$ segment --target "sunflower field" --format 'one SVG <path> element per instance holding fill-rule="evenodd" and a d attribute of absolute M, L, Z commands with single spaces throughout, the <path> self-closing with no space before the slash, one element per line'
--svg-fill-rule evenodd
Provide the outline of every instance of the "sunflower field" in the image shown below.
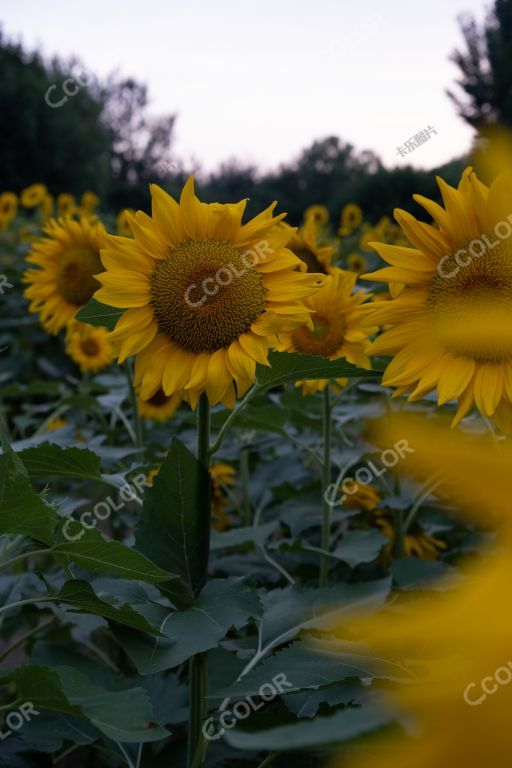
<path fill-rule="evenodd" d="M 80 191 L 55 181 L 72 173 L 63 140 L 56 141 L 53 178 L 35 173 L 27 184 L 2 162 L 3 129 L 0 135 L 0 768 L 267 768 L 375 768 L 510 768 L 512 757 L 512 614 L 508 607 L 512 576 L 510 478 L 512 471 L 512 85 L 512 1 L 496 0 L 495 21 L 488 22 L 486 43 L 502 47 L 484 72 L 483 85 L 503 66 L 504 75 L 474 97 L 483 114 L 466 118 L 480 133 L 469 155 L 442 174 L 389 172 L 331 137 L 313 146 L 300 168 L 244 187 L 243 175 L 212 179 L 139 155 L 123 177 L 122 145 L 135 130 L 122 111 L 110 158 L 113 186 L 99 184 L 108 130 L 95 118 L 105 94 L 87 83 L 66 98 L 86 111 L 69 128 L 61 107 L 47 101 L 40 120 L 62 120 L 61 136 L 86 135 L 100 147 L 93 163 L 78 157 Z M 307 203 L 297 182 L 321 150 L 358 168 L 338 197 L 309 182 Z M 145 89 L 126 79 L 111 92 L 145 106 Z M 174 116 L 148 130 L 150 148 L 162 149 Z M 57 76 L 34 60 L 24 64 L 29 78 Z M 469 93 L 482 71 L 460 58 Z M 0 38 L 0 64 L 21 55 Z M 0 108 L 12 83 L 7 76 L 0 81 Z M 365 184 L 374 184 L 371 206 L 363 203 Z M 393 201 L 412 177 L 403 206 Z M 240 196 L 217 192 L 242 186 Z M 470 44 L 477 27 L 465 26 Z M 492 113 L 492 131 L 482 121 Z"/>

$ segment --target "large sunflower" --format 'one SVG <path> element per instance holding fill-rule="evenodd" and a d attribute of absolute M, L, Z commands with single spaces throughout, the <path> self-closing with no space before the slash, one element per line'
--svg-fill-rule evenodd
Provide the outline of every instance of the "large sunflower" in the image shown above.
<path fill-rule="evenodd" d="M 34 243 L 26 262 L 36 265 L 40 269 L 29 269 L 24 273 L 23 282 L 30 284 L 25 290 L 25 295 L 30 301 L 29 311 L 39 314 L 40 322 L 49 333 L 56 334 L 73 319 L 77 311 L 87 303 L 99 285 L 94 275 L 103 269 L 99 252 L 104 243 L 105 231 L 101 223 L 92 223 L 82 217 L 79 222 L 69 219 L 51 220 L 44 230 L 47 236 Z"/>
<path fill-rule="evenodd" d="M 512 425 L 512 345 L 510 337 L 510 319 L 512 312 L 512 229 L 510 221 L 512 194 L 512 178 L 503 174 L 488 188 L 479 181 L 472 169 L 467 168 L 456 190 L 438 178 L 445 208 L 419 195 L 413 196 L 435 220 L 437 227 L 419 221 L 405 211 L 397 210 L 394 215 L 414 248 L 372 243 L 380 256 L 391 265 L 365 276 L 364 278 L 402 285 L 402 289 L 393 293 L 393 300 L 373 303 L 370 312 L 372 321 L 389 328 L 370 346 L 370 353 L 395 355 L 384 375 L 383 384 L 397 388 L 397 394 L 409 393 L 409 400 L 417 400 L 436 388 L 439 405 L 457 398 L 458 406 L 453 425 L 457 424 L 475 404 L 483 415 L 492 418 L 501 429 L 510 433 Z"/>
<path fill-rule="evenodd" d="M 310 312 L 302 300 L 316 291 L 324 279 L 322 275 L 302 273 L 306 266 L 285 246 L 291 236 L 288 230 L 275 226 L 284 216 L 272 217 L 275 204 L 244 225 L 241 221 L 247 201 L 231 205 L 203 204 L 195 196 L 191 177 L 184 187 L 179 204 L 156 185 L 152 185 L 152 218 L 141 212 L 128 219 L 134 238 L 110 237 L 101 257 L 106 271 L 97 277 L 103 286 L 95 295 L 98 300 L 108 305 L 126 309 L 112 334 L 120 361 L 136 353 L 135 382 L 143 399 L 148 399 L 161 387 L 166 395 L 180 393 L 194 408 L 202 392 L 206 392 L 210 402 L 233 406 L 236 398 L 245 392 L 255 380 L 256 363 L 268 364 L 267 353 L 278 332 L 291 330 L 310 321 Z"/>
<path fill-rule="evenodd" d="M 318 242 L 319 234 L 318 226 L 313 217 L 307 219 L 305 224 L 299 230 L 294 230 L 286 224 L 280 225 L 287 228 L 290 233 L 291 237 L 287 247 L 306 265 L 308 272 L 328 274 L 331 271 L 333 256 L 335 252 L 335 247 L 328 245 L 322 245 Z"/>
<path fill-rule="evenodd" d="M 314 328 L 305 325 L 292 331 L 280 335 L 278 349 L 283 351 L 304 353 L 323 356 L 331 360 L 342 358 L 355 365 L 368 369 L 372 366 L 365 352 L 369 337 L 376 329 L 367 325 L 360 306 L 368 299 L 368 294 L 360 290 L 353 293 L 357 277 L 352 273 L 346 272 L 338 268 L 333 268 L 331 273 L 326 277 L 324 286 L 305 301 L 307 307 L 314 313 L 312 317 Z M 306 382 L 297 382 L 303 389 L 304 395 L 323 390 L 327 385 L 327 380 L 320 379 Z M 344 380 L 338 380 L 341 385 Z"/>

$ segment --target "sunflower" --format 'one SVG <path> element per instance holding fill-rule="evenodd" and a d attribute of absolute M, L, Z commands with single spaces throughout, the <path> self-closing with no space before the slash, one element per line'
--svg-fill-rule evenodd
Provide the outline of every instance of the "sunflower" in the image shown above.
<path fill-rule="evenodd" d="M 21 194 L 20 200 L 23 207 L 28 208 L 32 208 L 40 205 L 47 193 L 47 189 L 44 184 L 36 183 L 24 189 Z"/>
<path fill-rule="evenodd" d="M 16 216 L 18 205 L 18 198 L 16 194 L 12 192 L 3 192 L 0 196 L 0 219 L 6 224 L 10 223 Z"/>
<path fill-rule="evenodd" d="M 312 318 L 314 327 L 304 325 L 292 331 L 280 334 L 277 348 L 282 351 L 303 353 L 323 356 L 331 360 L 342 358 L 353 364 L 368 369 L 372 367 L 365 351 L 369 336 L 376 330 L 365 324 L 361 306 L 368 298 L 368 294 L 360 290 L 353 293 L 356 281 L 356 275 L 334 267 L 326 278 L 324 286 L 305 301 L 306 307 L 314 313 Z M 327 385 L 327 380 L 321 379 L 307 382 L 297 382 L 303 389 L 304 395 L 317 391 L 323 391 Z"/>
<path fill-rule="evenodd" d="M 195 408 L 200 395 L 205 391 L 212 405 L 220 402 L 232 408 L 236 397 L 245 393 L 255 380 L 256 363 L 267 364 L 268 343 L 274 343 L 278 332 L 289 331 L 310 321 L 310 311 L 301 301 L 323 285 L 323 276 L 294 270 L 306 268 L 293 253 L 284 247 L 291 236 L 287 230 L 275 225 L 285 216 L 272 217 L 275 204 L 243 226 L 241 222 L 246 200 L 234 205 L 203 204 L 195 196 L 191 177 L 184 187 L 179 204 L 156 185 L 152 185 L 152 218 L 141 212 L 128 218 L 134 239 L 110 236 L 101 257 L 106 271 L 97 277 L 103 286 L 95 295 L 103 304 L 126 309 L 112 334 L 120 363 L 135 353 L 135 383 L 144 399 L 148 399 L 161 387 L 167 396 L 178 393 Z"/>
<path fill-rule="evenodd" d="M 224 487 L 233 485 L 235 482 L 236 470 L 231 466 L 224 463 L 218 463 L 211 466 L 212 506 L 212 525 L 217 531 L 222 531 L 229 527 L 230 523 L 227 513 L 227 496 Z"/>
<path fill-rule="evenodd" d="M 82 195 L 80 203 L 80 209 L 84 215 L 88 215 L 93 214 L 95 210 L 98 206 L 100 201 L 99 197 L 94 193 L 90 191 L 86 191 Z"/>
<path fill-rule="evenodd" d="M 175 413 L 182 401 L 180 395 L 167 396 L 160 387 L 148 400 L 142 400 L 139 395 L 138 402 L 139 415 L 144 418 L 152 419 L 158 421 L 166 421 Z"/>
<path fill-rule="evenodd" d="M 117 216 L 116 223 L 117 231 L 118 235 L 125 237 L 132 237 L 131 230 L 128 221 L 128 215 L 135 215 L 135 210 L 131 209 L 123 209 Z"/>
<path fill-rule="evenodd" d="M 107 329 L 102 327 L 94 327 L 73 319 L 68 326 L 66 336 L 66 350 L 68 355 L 79 365 L 82 372 L 90 371 L 95 373 L 113 362 L 113 352 Z"/>
<path fill-rule="evenodd" d="M 440 539 L 433 537 L 426 533 L 417 522 L 412 529 L 405 534 L 404 541 L 404 556 L 409 557 L 417 557 L 427 560 L 434 560 L 438 559 L 440 553 L 447 548 L 446 543 Z M 386 509 L 374 511 L 374 520 L 375 526 L 389 539 L 389 547 L 392 552 L 396 539 L 396 533 L 391 520 L 391 512 Z"/>
<path fill-rule="evenodd" d="M 329 211 L 324 205 L 315 204 L 308 207 L 304 213 L 304 220 L 306 223 L 311 222 L 317 226 L 324 226 L 329 220 Z"/>
<path fill-rule="evenodd" d="M 67 420 L 60 417 L 56 417 L 48 422 L 45 427 L 44 431 L 48 432 L 49 431 L 56 431 L 61 429 L 67 426 L 69 422 Z"/>
<path fill-rule="evenodd" d="M 347 258 L 347 267 L 349 271 L 353 272 L 358 275 L 366 271 L 368 265 L 366 259 L 362 255 L 355 253 L 351 253 Z"/>
<path fill-rule="evenodd" d="M 75 197 L 73 195 L 66 193 L 62 193 L 58 195 L 56 204 L 57 208 L 57 212 L 59 216 L 71 216 L 75 213 L 77 209 Z"/>
<path fill-rule="evenodd" d="M 390 327 L 370 346 L 370 353 L 395 356 L 384 374 L 383 385 L 398 388 L 396 394 L 408 393 L 412 402 L 437 388 L 438 405 L 455 399 L 459 402 L 453 424 L 457 424 L 475 404 L 480 413 L 492 419 L 505 433 L 512 430 L 512 343 L 510 337 L 510 317 L 512 310 L 512 249 L 510 237 L 506 239 L 503 233 L 512 233 L 509 221 L 512 195 L 512 178 L 505 174 L 495 180 L 490 189 L 481 183 L 469 167 L 464 173 L 457 190 L 438 178 L 445 208 L 419 195 L 413 196 L 435 219 L 438 228 L 419 221 L 405 211 L 397 210 L 394 215 L 414 248 L 373 243 L 375 250 L 391 265 L 363 277 L 404 286 L 390 301 L 373 303 L 370 314 L 372 321 Z"/>
<path fill-rule="evenodd" d="M 333 246 L 319 244 L 318 239 L 319 229 L 311 217 L 301 229 L 295 230 L 284 223 L 280 226 L 287 229 L 291 236 L 287 246 L 306 266 L 308 272 L 327 274 L 331 270 L 333 257 L 335 250 Z"/>
<path fill-rule="evenodd" d="M 362 210 L 356 203 L 350 203 L 345 205 L 341 214 L 339 234 L 342 236 L 348 235 L 361 226 L 363 219 Z"/>
<path fill-rule="evenodd" d="M 67 220 L 51 220 L 44 229 L 47 236 L 37 240 L 27 258 L 28 263 L 36 265 L 40 269 L 29 269 L 24 273 L 23 282 L 30 284 L 25 290 L 25 295 L 30 301 L 29 311 L 39 314 L 41 323 L 47 332 L 56 334 L 72 320 L 78 310 L 86 304 L 99 286 L 94 274 L 103 270 L 99 252 L 106 234 L 101 223 L 92 223 L 83 218 L 79 221 Z"/>
<path fill-rule="evenodd" d="M 351 484 L 347 479 L 343 484 L 342 491 L 345 496 L 344 504 L 345 508 L 369 511 L 375 510 L 382 500 L 382 498 L 378 491 L 373 486 L 366 484 L 353 481 Z"/>

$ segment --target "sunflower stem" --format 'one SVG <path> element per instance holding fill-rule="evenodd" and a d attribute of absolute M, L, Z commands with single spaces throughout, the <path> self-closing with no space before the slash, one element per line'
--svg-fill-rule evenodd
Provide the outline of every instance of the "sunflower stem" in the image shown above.
<path fill-rule="evenodd" d="M 249 488 L 250 470 L 249 459 L 250 461 L 250 449 L 248 445 L 241 450 L 239 461 L 240 463 L 240 471 L 243 495 L 242 502 L 242 516 L 243 524 L 250 527 L 252 520 L 252 513 L 251 509 Z"/>
<path fill-rule="evenodd" d="M 188 744 L 188 768 L 200 768 L 204 761 L 208 744 L 203 732 L 203 726 L 207 716 L 208 706 L 207 698 L 208 678 L 207 653 L 199 653 L 191 658 L 189 664 L 189 721 Z M 209 471 L 210 463 L 210 408 L 207 396 L 204 392 L 200 398 L 198 406 L 197 429 L 197 458 L 199 463 Z M 211 501 L 208 493 L 208 515 L 207 523 L 210 527 L 211 507 Z M 201 494 L 205 491 L 202 478 L 197 492 Z"/>
<path fill-rule="evenodd" d="M 136 391 L 133 385 L 133 367 L 131 361 L 127 359 L 126 364 L 126 370 L 127 374 L 133 420 L 135 436 L 135 441 L 136 447 L 140 449 L 141 456 L 144 454 L 144 430 L 139 411 Z"/>
<path fill-rule="evenodd" d="M 323 456 L 322 479 L 322 521 L 321 548 L 329 553 L 330 545 L 331 509 L 328 498 L 328 493 L 331 477 L 331 446 L 332 422 L 331 384 L 329 382 L 323 394 Z M 320 566 L 319 587 L 327 586 L 329 574 L 329 556 L 326 554 L 321 557 Z"/>

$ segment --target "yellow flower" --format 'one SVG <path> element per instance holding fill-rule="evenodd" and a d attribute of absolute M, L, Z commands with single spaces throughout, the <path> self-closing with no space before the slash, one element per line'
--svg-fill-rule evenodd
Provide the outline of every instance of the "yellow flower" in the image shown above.
<path fill-rule="evenodd" d="M 375 233 L 372 227 L 368 224 L 364 224 L 362 234 L 359 240 L 359 246 L 362 250 L 371 251 L 370 243 L 375 240 Z"/>
<path fill-rule="evenodd" d="M 332 246 L 326 245 L 321 246 L 318 242 L 318 228 L 312 219 L 309 219 L 302 228 L 295 230 L 284 223 L 279 225 L 288 231 L 291 237 L 287 246 L 306 266 L 308 272 L 326 274 L 331 271 L 333 255 L 336 249 Z"/>
<path fill-rule="evenodd" d="M 457 765 L 475 768 L 503 768 L 509 765 L 512 751 L 512 732 L 510 726 L 510 711 L 512 704 L 512 612 L 509 607 L 512 560 L 509 552 L 489 559 L 466 575 L 463 584 L 433 598 L 417 597 L 374 618 L 359 622 L 358 636 L 364 635 L 373 654 L 399 664 L 413 678 L 391 685 L 392 700 L 408 713 L 408 721 L 414 716 L 410 735 L 389 737 L 380 741 L 372 739 L 370 749 L 354 750 L 349 758 L 345 753 L 339 764 L 346 768 L 452 768 Z"/>
<path fill-rule="evenodd" d="M 160 463 L 156 468 L 152 469 L 147 475 L 147 478 L 146 478 L 148 486 L 152 486 L 155 478 L 158 474 L 160 466 Z"/>
<path fill-rule="evenodd" d="M 158 421 L 167 421 L 176 411 L 181 403 L 181 399 L 179 395 L 166 396 L 162 389 L 158 389 L 148 400 L 142 400 L 139 395 L 138 402 L 139 413 L 141 417 L 151 419 Z"/>
<path fill-rule="evenodd" d="M 313 395 L 319 392 L 323 392 L 327 387 L 329 383 L 331 383 L 331 390 L 334 393 L 338 393 L 348 384 L 348 379 L 343 377 L 331 380 L 331 382 L 327 379 L 309 380 L 298 380 L 294 383 L 295 387 L 302 389 L 302 395 Z"/>
<path fill-rule="evenodd" d="M 68 326 L 66 336 L 66 350 L 68 355 L 79 365 L 82 372 L 90 371 L 95 373 L 113 362 L 113 352 L 107 329 L 102 327 L 94 327 L 73 319 Z"/>
<path fill-rule="evenodd" d="M 56 417 L 46 424 L 45 431 L 56 431 L 63 428 L 68 425 L 68 420 L 58 417 Z"/>
<path fill-rule="evenodd" d="M 291 330 L 309 321 L 310 313 L 302 301 L 323 283 L 323 276 L 295 271 L 298 267 L 305 268 L 294 254 L 285 247 L 290 233 L 276 225 L 283 215 L 272 218 L 275 204 L 243 226 L 241 222 L 246 200 L 234 205 L 203 204 L 195 196 L 191 177 L 184 187 L 179 205 L 157 185 L 152 185 L 152 218 L 141 212 L 128 218 L 134 239 L 110 236 L 102 257 L 106 271 L 97 277 L 103 286 L 95 295 L 98 300 L 108 305 L 126 309 L 112 334 L 120 362 L 135 354 L 135 385 L 145 400 L 161 388 L 169 396 L 178 392 L 194 409 L 203 391 L 212 405 L 220 402 L 232 408 L 236 397 L 244 394 L 255 380 L 256 363 L 268 364 L 267 353 L 278 332 Z"/>
<path fill-rule="evenodd" d="M 57 198 L 57 211 L 59 216 L 71 216 L 75 213 L 77 208 L 76 203 L 75 197 L 73 195 L 66 193 L 60 193 Z"/>
<path fill-rule="evenodd" d="M 512 247 L 510 239 L 500 238 L 497 233 L 511 230 L 508 221 L 512 197 L 512 179 L 505 175 L 499 177 L 488 190 L 468 167 L 456 190 L 438 178 L 445 208 L 421 196 L 413 196 L 435 219 L 438 228 L 419 221 L 404 211 L 396 210 L 395 215 L 413 248 L 374 243 L 374 247 L 389 266 L 363 277 L 406 287 L 399 291 L 392 290 L 393 300 L 372 303 L 371 319 L 380 325 L 390 326 L 370 347 L 370 353 L 395 356 L 384 374 L 383 385 L 398 387 L 397 394 L 410 393 L 410 400 L 417 400 L 437 387 L 438 405 L 457 399 L 458 407 L 453 423 L 457 424 L 475 404 L 483 415 L 492 418 L 501 429 L 510 431 L 512 416 L 512 335 L 510 323 L 512 308 Z"/>
<path fill-rule="evenodd" d="M 45 222 L 53 216 L 54 210 L 54 198 L 51 194 L 46 194 L 41 203 L 41 209 L 43 221 Z"/>
<path fill-rule="evenodd" d="M 410 531 L 404 536 L 404 556 L 409 557 L 415 556 L 427 560 L 437 560 L 441 551 L 446 549 L 446 543 L 441 540 L 429 535 L 416 523 Z M 375 510 L 374 520 L 376 525 L 388 539 L 390 543 L 389 547 L 391 551 L 394 549 L 396 538 L 396 533 L 394 528 L 390 519 L 390 512 L 386 509 L 382 510 Z"/>
<path fill-rule="evenodd" d="M 365 351 L 369 337 L 375 329 L 365 325 L 361 306 L 369 296 L 363 291 L 353 292 L 356 280 L 356 275 L 334 267 L 327 277 L 324 286 L 305 302 L 308 309 L 313 311 L 313 329 L 306 325 L 292 331 L 280 334 L 277 348 L 282 351 L 303 353 L 323 356 L 331 360 L 342 358 L 355 365 L 366 368 L 372 368 Z M 310 380 L 304 392 L 321 391 L 327 386 L 327 380 Z"/>
<path fill-rule="evenodd" d="M 132 209 L 124 209 L 118 214 L 116 222 L 117 229 L 118 235 L 125 237 L 132 237 L 131 230 L 128 221 L 128 216 L 134 216 L 136 212 Z"/>
<path fill-rule="evenodd" d="M 103 270 L 99 252 L 103 244 L 106 233 L 102 225 L 84 220 L 76 221 L 69 219 L 56 221 L 52 219 L 44 229 L 47 236 L 35 242 L 27 260 L 31 264 L 37 265 L 38 269 L 30 269 L 24 273 L 23 282 L 30 284 L 25 290 L 25 295 L 30 301 L 30 312 L 39 313 L 39 320 L 47 332 L 55 334 L 69 323 L 79 309 L 87 303 L 99 285 L 94 275 Z"/>
<path fill-rule="evenodd" d="M 11 222 L 15 218 L 18 206 L 18 199 L 16 194 L 12 192 L 3 192 L 0 196 L 0 219 L 7 224 Z"/>
<path fill-rule="evenodd" d="M 26 208 L 31 208 L 40 205 L 47 193 L 46 185 L 38 183 L 30 186 L 23 190 L 21 194 L 21 205 Z"/>
<path fill-rule="evenodd" d="M 340 227 L 339 234 L 343 236 L 348 235 L 361 226 L 363 219 L 362 210 L 356 203 L 350 203 L 345 205 L 341 214 Z"/>
<path fill-rule="evenodd" d="M 83 192 L 81 199 L 80 206 L 83 212 L 87 214 L 93 213 L 99 204 L 100 200 L 98 196 L 94 193 L 90 191 Z"/>
<path fill-rule="evenodd" d="M 349 271 L 353 272 L 358 275 L 364 272 L 367 268 L 367 261 L 361 254 L 353 253 L 348 256 L 347 261 L 347 267 Z"/>
<path fill-rule="evenodd" d="M 354 482 L 350 485 L 347 479 L 343 484 L 343 492 L 346 497 L 344 501 L 344 507 L 361 510 L 372 511 L 380 504 L 382 498 L 378 491 L 373 486 L 362 483 Z"/>
<path fill-rule="evenodd" d="M 304 219 L 306 223 L 310 222 L 317 226 L 322 226 L 326 224 L 329 220 L 329 211 L 325 206 L 316 204 L 307 208 L 304 214 Z"/>
<path fill-rule="evenodd" d="M 236 471 L 233 467 L 224 463 L 218 463 L 211 466 L 212 506 L 212 525 L 216 530 L 220 531 L 224 530 L 230 526 L 229 519 L 227 513 L 227 497 L 223 487 L 233 485 L 235 482 Z"/>

